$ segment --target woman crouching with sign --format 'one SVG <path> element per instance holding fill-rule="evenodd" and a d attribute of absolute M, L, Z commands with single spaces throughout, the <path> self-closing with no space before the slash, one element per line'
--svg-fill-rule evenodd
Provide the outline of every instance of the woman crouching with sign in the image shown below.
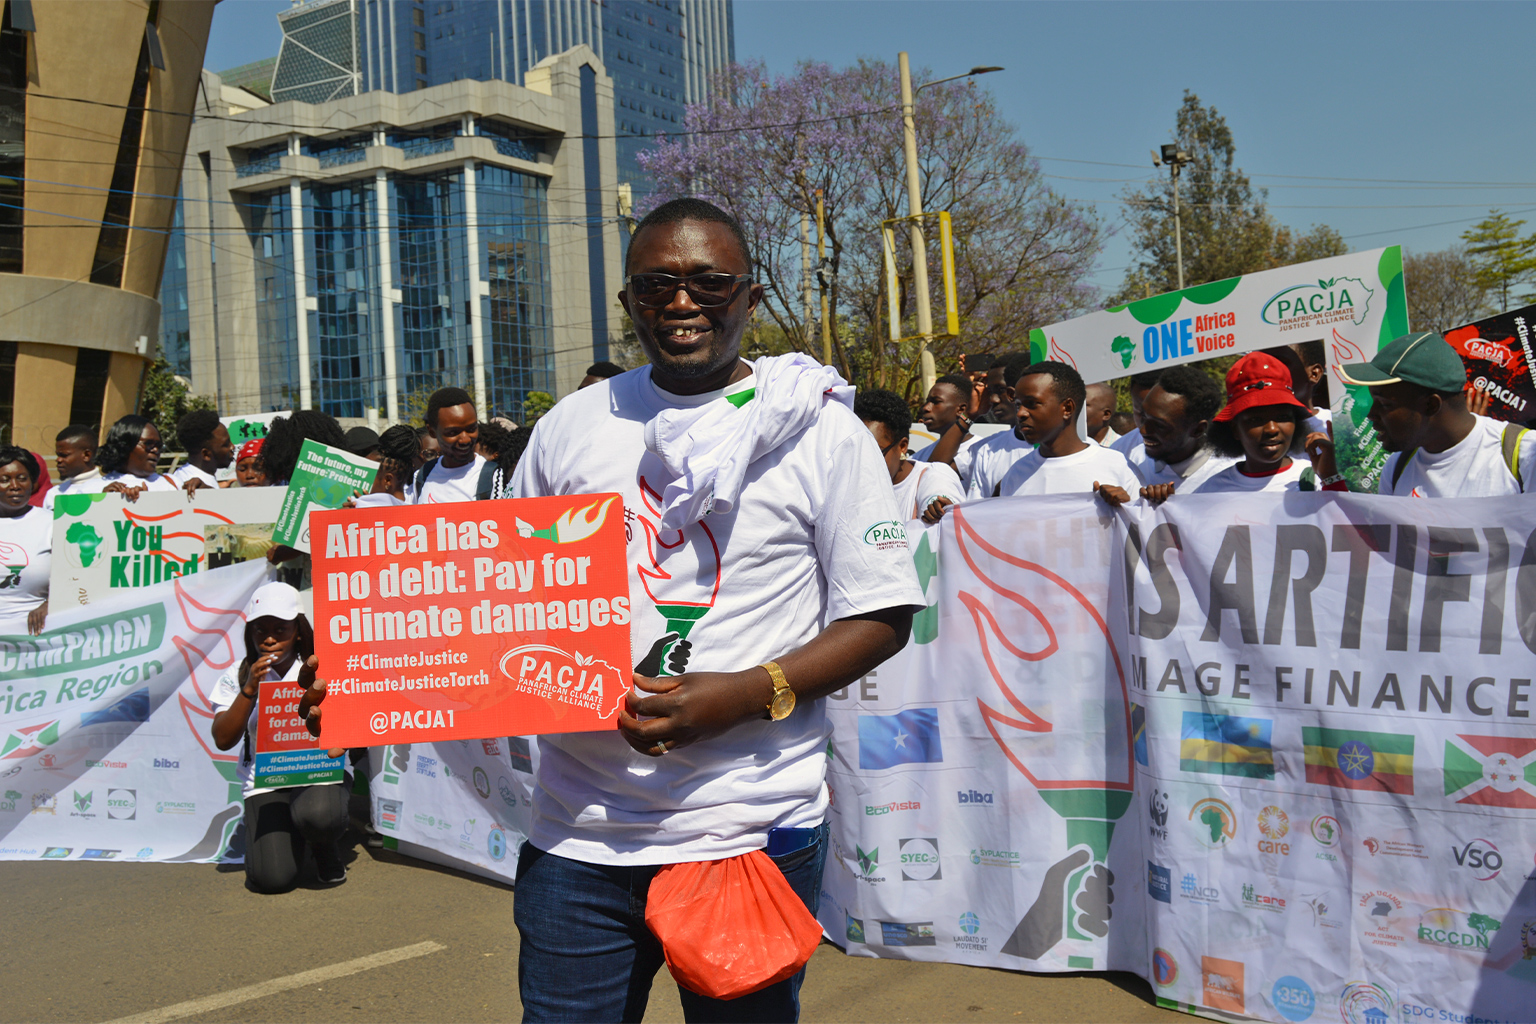
<path fill-rule="evenodd" d="M 244 659 L 220 678 L 209 697 L 215 711 L 211 734 L 220 750 L 228 750 L 244 740 L 239 771 L 244 793 L 246 842 L 245 865 L 248 885 L 257 892 L 274 893 L 292 889 L 297 879 L 306 842 L 313 852 L 320 884 L 335 885 L 347 880 L 338 842 L 347 825 L 348 796 L 343 774 L 343 751 L 314 751 L 298 709 L 302 697 L 315 682 L 316 663 L 312 627 L 300 609 L 298 592 L 288 584 L 272 581 L 258 588 L 247 611 Z"/>

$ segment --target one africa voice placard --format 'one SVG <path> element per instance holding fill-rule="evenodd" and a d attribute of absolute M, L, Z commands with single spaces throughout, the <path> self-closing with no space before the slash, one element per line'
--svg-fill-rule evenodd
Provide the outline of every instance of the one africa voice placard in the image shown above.
<path fill-rule="evenodd" d="M 315 511 L 311 520 L 316 647 L 327 688 L 321 737 L 327 746 L 364 746 L 615 728 L 618 709 L 630 684 L 629 602 L 622 500 L 616 493 L 391 508 Z"/>

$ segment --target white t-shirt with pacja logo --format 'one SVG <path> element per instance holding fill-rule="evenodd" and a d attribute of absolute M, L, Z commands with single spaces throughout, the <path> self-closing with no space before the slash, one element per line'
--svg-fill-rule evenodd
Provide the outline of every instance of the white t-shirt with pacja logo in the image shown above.
<path fill-rule="evenodd" d="M 30 612 L 48 597 L 53 519 L 50 513 L 40 508 L 29 506 L 20 516 L 0 517 L 0 635 L 27 635 L 27 619 Z"/>
<path fill-rule="evenodd" d="M 1380 494 L 1397 496 L 1462 498 L 1503 496 L 1521 494 L 1521 488 L 1503 457 L 1503 433 L 1510 424 L 1480 416 L 1468 436 L 1444 452 L 1431 453 L 1418 449 L 1393 487 L 1393 474 L 1398 463 L 1407 453 L 1393 453 L 1382 468 L 1378 488 Z M 1526 494 L 1536 492 L 1536 430 L 1528 430 L 1522 435 L 1517 457 Z"/>
<path fill-rule="evenodd" d="M 671 533 L 660 531 L 661 495 L 672 478 L 659 458 L 644 447 L 645 425 L 664 409 L 736 398 L 754 387 L 755 376 L 705 396 L 676 396 L 656 389 L 645 366 L 569 395 L 541 419 L 513 478 L 515 497 L 617 492 L 624 497 L 632 616 L 632 658 L 638 666 L 658 641 L 690 622 L 687 671 L 738 672 L 783 656 L 814 638 L 829 621 L 890 608 L 920 606 L 923 602 L 883 459 L 868 428 L 844 405 L 828 400 L 817 419 L 788 442 L 750 464 L 737 506 Z M 818 826 L 826 813 L 826 747 L 830 733 L 822 700 L 803 700 L 785 721 L 750 720 L 719 736 L 653 758 L 635 752 L 616 730 L 540 736 L 530 842 L 539 849 L 589 863 L 641 865 L 727 858 L 764 847 L 769 828 Z"/>

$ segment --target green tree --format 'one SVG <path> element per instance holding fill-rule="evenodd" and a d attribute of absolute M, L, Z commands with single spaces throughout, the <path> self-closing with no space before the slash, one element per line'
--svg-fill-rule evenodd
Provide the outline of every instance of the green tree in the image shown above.
<path fill-rule="evenodd" d="M 1173 141 L 1193 159 L 1180 169 L 1179 202 L 1185 283 L 1186 287 L 1304 261 L 1343 254 L 1348 249 L 1339 233 L 1326 225 L 1315 225 L 1305 234 L 1277 224 L 1266 209 L 1267 191 L 1255 187 L 1235 161 L 1235 140 L 1224 118 L 1215 107 L 1203 107 L 1197 95 L 1187 90 L 1176 116 Z M 1171 177 L 1164 172 L 1154 183 L 1123 193 L 1136 257 L 1113 304 L 1177 289 L 1178 280 Z"/>
<path fill-rule="evenodd" d="M 1439 251 L 1419 254 L 1407 253 L 1404 257 L 1404 282 L 1410 324 L 1414 330 L 1446 331 L 1484 317 L 1490 313 L 1488 288 L 1478 280 L 1475 267 L 1463 248 L 1454 247 Z"/>
<path fill-rule="evenodd" d="M 549 393 L 541 391 L 531 391 L 526 393 L 523 402 L 523 426 L 531 427 L 554 406 L 555 400 Z"/>
<path fill-rule="evenodd" d="M 1466 253 L 1472 263 L 1476 282 L 1489 293 L 1497 293 L 1500 311 L 1510 307 L 1509 288 L 1528 278 L 1536 267 L 1536 234 L 1521 238 L 1519 229 L 1527 223 L 1523 220 L 1513 220 L 1497 209 L 1492 209 L 1488 217 L 1463 233 L 1462 238 L 1467 244 Z"/>
<path fill-rule="evenodd" d="M 156 359 L 146 374 L 139 405 L 139 414 L 155 423 L 167 452 L 183 450 L 176 432 L 176 424 L 187 412 L 197 409 L 217 409 L 217 403 L 212 397 L 192 394 L 186 380 L 172 373 L 164 359 Z"/>

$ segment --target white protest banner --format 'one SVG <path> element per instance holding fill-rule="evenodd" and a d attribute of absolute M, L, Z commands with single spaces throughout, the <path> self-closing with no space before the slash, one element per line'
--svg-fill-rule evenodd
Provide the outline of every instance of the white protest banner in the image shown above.
<path fill-rule="evenodd" d="M 117 494 L 62 494 L 55 500 L 53 556 L 50 577 L 50 618 L 69 607 L 95 603 L 117 594 L 140 594 L 159 583 L 232 563 L 264 557 L 284 494 L 281 488 L 201 489 L 189 497 L 181 492 L 145 492 L 130 504 Z"/>
<path fill-rule="evenodd" d="M 1010 499 L 960 507 L 937 531 L 908 526 L 931 606 L 918 615 L 908 650 L 829 701 L 833 841 L 819 918 L 848 953 L 1038 970 L 1131 969 L 1150 979 L 1162 1004 L 1200 1014 L 1277 1021 L 1522 1020 L 1536 987 L 1536 736 L 1530 726 L 1536 627 L 1536 508 L 1520 499 L 1422 502 L 1352 495 L 1195 495 L 1110 519 L 1090 498 Z"/>
<path fill-rule="evenodd" d="M 0 859 L 217 861 L 229 854 L 242 814 L 241 786 L 237 780 L 239 750 L 217 751 L 209 734 L 213 713 L 206 697 L 223 671 L 240 660 L 244 607 L 267 573 L 264 563 L 249 563 L 195 574 L 49 615 L 50 630 L 37 637 L 0 637 Z"/>
<path fill-rule="evenodd" d="M 1033 360 L 1055 359 L 1074 365 L 1089 383 L 1275 346 L 1322 340 L 1330 369 L 1330 392 L 1339 468 L 1354 490 L 1373 492 L 1385 454 L 1366 418 L 1370 407 L 1369 389 L 1345 385 L 1335 372 L 1338 364 L 1367 361 L 1381 345 L 1409 332 L 1400 247 L 1394 246 L 1263 271 L 1158 295 L 1030 331 L 1030 349 Z"/>
<path fill-rule="evenodd" d="M 388 848 L 422 859 L 506 882 L 513 881 L 519 851 L 529 832 L 532 789 L 532 754 L 528 738 L 507 738 L 369 747 L 369 768 L 373 823 Z"/>

